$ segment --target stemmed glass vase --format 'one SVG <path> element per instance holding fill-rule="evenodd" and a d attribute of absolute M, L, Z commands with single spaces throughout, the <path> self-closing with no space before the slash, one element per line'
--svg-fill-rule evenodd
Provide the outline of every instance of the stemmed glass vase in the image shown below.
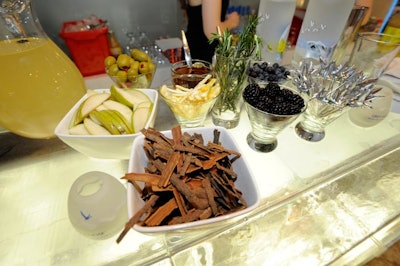
<path fill-rule="evenodd" d="M 325 128 L 331 123 L 343 114 L 349 109 L 349 108 L 338 105 L 321 101 L 316 98 L 314 98 L 307 102 L 307 108 L 303 115 L 303 120 L 298 123 L 295 128 L 297 135 L 306 140 L 314 142 L 322 140 L 325 136 Z"/>
<path fill-rule="evenodd" d="M 297 92 L 286 86 L 281 86 L 276 83 L 270 83 L 265 86 L 255 83 L 246 87 L 243 93 L 243 98 L 251 127 L 251 131 L 247 136 L 247 143 L 252 149 L 261 152 L 271 152 L 278 146 L 277 136 L 282 130 L 296 119 L 306 108 L 305 99 Z"/>
<path fill-rule="evenodd" d="M 280 132 L 296 119 L 301 113 L 294 114 L 288 115 L 279 115 L 266 112 L 260 110 L 256 108 L 249 103 L 245 102 L 245 108 L 249 118 L 250 123 L 252 130 L 247 136 L 246 140 L 249 146 L 254 150 L 261 152 L 270 152 L 276 149 L 277 145 L 278 145 L 277 136 Z"/>
<path fill-rule="evenodd" d="M 303 115 L 303 119 L 295 127 L 297 135 L 306 140 L 314 142 L 321 141 L 325 136 L 325 128 L 331 123 L 351 108 L 369 107 L 372 101 L 377 97 L 376 94 L 381 89 L 375 87 L 376 80 L 367 78 L 361 71 L 352 66 L 346 65 L 338 65 L 333 61 L 328 63 L 320 60 L 319 64 L 315 64 L 311 61 L 301 61 L 299 69 L 292 71 L 292 82 L 297 88 L 308 96 L 307 108 Z"/>

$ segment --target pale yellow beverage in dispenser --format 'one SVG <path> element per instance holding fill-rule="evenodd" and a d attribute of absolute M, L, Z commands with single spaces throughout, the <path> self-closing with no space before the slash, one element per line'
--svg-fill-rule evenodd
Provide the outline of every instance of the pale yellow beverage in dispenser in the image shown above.
<path fill-rule="evenodd" d="M 47 39 L 37 38 L 29 38 L 25 39 L 14 39 L 10 41 L 5 40 L 0 42 L 0 79 L 1 83 L 0 96 L 0 124 L 12 132 L 23 136 L 35 138 L 47 138 L 53 136 L 53 131 L 57 124 L 71 107 L 84 95 L 85 89 L 82 77 L 71 60 L 51 41 Z"/>

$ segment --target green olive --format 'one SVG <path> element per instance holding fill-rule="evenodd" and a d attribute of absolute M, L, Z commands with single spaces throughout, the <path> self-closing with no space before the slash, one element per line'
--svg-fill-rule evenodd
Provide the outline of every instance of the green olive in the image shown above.
<path fill-rule="evenodd" d="M 131 64 L 130 68 L 135 69 L 136 69 L 137 72 L 139 69 L 140 62 L 135 60 L 131 63 Z"/>
<path fill-rule="evenodd" d="M 136 79 L 138 75 L 138 69 L 132 68 L 132 66 L 129 70 L 128 68 L 127 74 L 127 78 L 129 81 L 133 81 L 136 80 Z"/>
<path fill-rule="evenodd" d="M 154 72 L 155 70 L 155 64 L 150 61 L 149 62 L 148 66 L 149 72 Z"/>
<path fill-rule="evenodd" d="M 112 56 L 107 56 L 104 61 L 104 64 L 107 69 L 112 65 L 116 63 L 116 58 Z"/>
<path fill-rule="evenodd" d="M 117 60 L 117 64 L 120 69 L 126 69 L 130 67 L 131 63 L 131 57 L 129 55 L 125 54 L 122 54 L 118 56 Z"/>
<path fill-rule="evenodd" d="M 137 61 L 143 62 L 144 61 L 148 61 L 148 55 L 143 51 L 135 48 L 131 50 L 130 53 L 132 57 L 133 58 Z"/>
<path fill-rule="evenodd" d="M 107 71 L 111 76 L 116 76 L 117 72 L 120 70 L 117 64 L 115 63 L 109 67 Z"/>
<path fill-rule="evenodd" d="M 147 62 L 140 62 L 139 65 L 139 71 L 141 74 L 148 73 L 149 71 L 149 63 Z"/>
<path fill-rule="evenodd" d="M 116 73 L 116 77 L 119 82 L 124 83 L 127 81 L 127 72 L 122 70 L 120 70 Z"/>

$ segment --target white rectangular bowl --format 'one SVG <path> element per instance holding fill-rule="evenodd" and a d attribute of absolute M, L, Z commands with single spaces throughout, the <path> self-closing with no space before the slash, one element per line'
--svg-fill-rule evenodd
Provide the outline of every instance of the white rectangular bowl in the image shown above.
<path fill-rule="evenodd" d="M 55 135 L 72 148 L 90 157 L 102 159 L 129 159 L 133 140 L 142 134 L 141 133 L 121 135 L 71 135 L 68 131 L 70 122 L 74 114 L 81 104 L 88 96 L 87 94 L 78 101 L 64 117 L 57 126 L 55 130 Z M 153 108 L 149 118 L 144 128 L 153 127 L 154 125 L 157 111 L 158 101 L 158 92 L 153 89 L 139 89 L 149 96 L 150 99 L 153 103 Z M 97 89 L 96 92 L 109 92 L 109 89 Z"/>
<path fill-rule="evenodd" d="M 220 141 L 223 147 L 240 152 L 242 156 L 233 163 L 233 168 L 238 177 L 235 183 L 236 187 L 243 193 L 243 197 L 247 203 L 247 207 L 242 210 L 212 218 L 175 225 L 149 226 L 134 225 L 133 229 L 143 233 L 155 233 L 176 230 L 186 229 L 196 227 L 203 227 L 215 223 L 224 221 L 247 213 L 253 210 L 259 205 L 260 199 L 260 195 L 256 183 L 255 178 L 250 170 L 242 152 L 240 151 L 238 146 L 230 133 L 225 128 L 219 127 L 200 127 L 202 128 L 182 129 L 183 132 L 187 132 L 192 135 L 196 133 L 202 134 L 205 143 L 212 141 L 214 136 L 213 133 L 214 129 L 218 129 L 220 132 Z M 145 137 L 142 135 L 134 139 L 131 156 L 129 161 L 128 172 L 143 173 L 148 160 L 144 152 L 143 146 Z M 128 183 L 127 191 L 128 207 L 128 214 L 130 218 L 144 205 L 144 201 L 141 199 L 139 194 L 132 184 Z M 172 138 L 171 131 L 161 131 L 166 136 Z M 137 182 L 141 185 L 144 185 L 143 182 Z"/>

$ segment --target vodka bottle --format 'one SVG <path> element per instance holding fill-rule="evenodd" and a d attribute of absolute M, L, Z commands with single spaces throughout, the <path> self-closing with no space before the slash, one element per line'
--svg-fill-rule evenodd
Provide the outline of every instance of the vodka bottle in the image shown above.
<path fill-rule="evenodd" d="M 302 60 L 308 58 L 317 60 L 321 59 L 329 60 L 331 57 L 348 19 L 351 11 L 354 6 L 354 0 L 310 0 L 308 4 L 306 12 L 299 35 L 296 45 L 295 51 L 292 59 L 292 63 L 295 67 Z"/>
<path fill-rule="evenodd" d="M 295 10 L 296 4 L 296 0 L 260 0 L 258 14 L 260 21 L 257 27 L 257 35 L 263 40 L 262 59 L 272 63 L 281 63 L 284 51 L 285 51 L 287 39 L 289 34 L 291 24 Z"/>

